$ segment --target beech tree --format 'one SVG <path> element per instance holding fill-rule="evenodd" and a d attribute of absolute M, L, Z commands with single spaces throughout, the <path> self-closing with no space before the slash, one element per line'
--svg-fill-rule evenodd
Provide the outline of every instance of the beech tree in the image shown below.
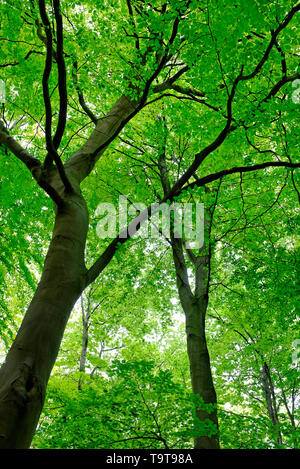
<path fill-rule="evenodd" d="M 56 1 L 3 1 L 1 5 L 1 76 L 6 88 L 0 126 L 1 155 L 5 174 L 16 197 L 24 190 L 38 207 L 38 199 L 47 196 L 53 204 L 54 225 L 39 282 L 0 371 L 0 448 L 26 448 L 30 446 L 43 406 L 48 382 L 70 314 L 81 293 L 97 280 L 116 255 L 120 257 L 135 234 L 150 216 L 152 202 L 171 203 L 204 188 L 216 197 L 216 183 L 232 175 L 272 171 L 275 179 L 278 172 L 288 169 L 287 182 L 298 195 L 295 172 L 298 146 L 296 110 L 298 105 L 297 84 L 299 79 L 296 25 L 300 4 L 292 2 L 229 2 L 216 0 L 201 4 L 197 1 L 175 0 L 160 2 L 129 1 L 69 3 Z M 213 200 L 206 210 L 206 240 L 200 253 L 189 249 L 186 254 L 195 269 L 195 293 L 191 291 L 182 244 L 170 233 L 179 295 L 186 317 L 186 329 L 193 393 L 201 399 L 196 405 L 198 419 L 203 422 L 208 419 L 215 427 L 209 436 L 195 434 L 195 448 L 219 448 L 216 401 L 205 332 L 205 320 L 208 304 L 211 217 L 216 206 Z M 105 243 L 99 242 L 99 255 L 88 255 L 86 245 L 93 228 L 89 223 L 89 204 L 105 202 L 105 195 L 97 201 L 92 189 L 112 173 L 115 189 L 148 206 L 118 235 Z M 34 270 L 30 271 L 21 254 L 20 269 L 34 289 Z M 22 247 L 35 251 L 33 239 L 27 239 Z M 32 222 L 45 220 L 45 215 L 34 212 Z M 49 233 L 37 224 L 37 238 L 42 232 L 47 240 Z M 201 405 L 213 406 L 213 412 L 202 411 Z M 42 254 L 35 252 L 38 264 Z M 141 170 L 135 175 L 136 162 Z"/>

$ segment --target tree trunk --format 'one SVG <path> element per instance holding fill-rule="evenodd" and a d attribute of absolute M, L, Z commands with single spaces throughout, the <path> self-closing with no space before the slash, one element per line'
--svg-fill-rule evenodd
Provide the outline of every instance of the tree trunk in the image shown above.
<path fill-rule="evenodd" d="M 270 371 L 268 364 L 264 361 L 261 373 L 263 387 L 268 413 L 273 425 L 276 429 L 277 436 L 276 441 L 277 444 L 281 445 L 283 444 L 281 431 L 280 428 L 280 424 L 278 415 L 277 408 L 275 393 Z"/>
<path fill-rule="evenodd" d="M 205 315 L 207 304 L 204 298 L 202 302 L 198 301 L 190 304 L 189 308 L 186 312 L 186 326 L 187 346 L 190 368 L 190 373 L 193 392 L 197 399 L 198 395 L 203 401 L 203 405 L 196 402 L 195 410 L 197 419 L 195 429 L 198 434 L 194 440 L 194 445 L 195 449 L 219 449 L 218 430 L 217 407 L 217 398 L 213 382 L 211 370 L 210 359 L 206 341 L 205 330 Z M 208 430 L 212 429 L 212 435 Z"/>
<path fill-rule="evenodd" d="M 88 212 L 84 199 L 79 195 L 74 194 L 66 196 L 64 206 L 57 211 L 52 239 L 47 254 L 41 279 L 13 344 L 0 371 L 0 449 L 20 449 L 29 447 L 43 407 L 47 384 L 51 371 L 56 359 L 66 324 L 73 307 L 85 286 L 85 276 L 84 253 L 88 224 Z"/>
<path fill-rule="evenodd" d="M 189 250 L 187 250 L 195 269 L 195 293 L 192 293 L 188 276 L 187 268 L 183 251 L 183 244 L 181 240 L 175 239 L 171 233 L 173 256 L 176 274 L 177 286 L 180 302 L 185 314 L 186 324 L 187 349 L 188 353 L 192 386 L 192 391 L 196 398 L 195 411 L 196 416 L 194 446 L 195 449 L 219 449 L 217 406 L 217 399 L 212 377 L 210 359 L 206 341 L 205 323 L 205 319 L 208 302 L 209 268 L 210 256 L 206 255 L 196 256 Z M 203 404 L 197 402 L 198 397 L 203 400 Z"/>

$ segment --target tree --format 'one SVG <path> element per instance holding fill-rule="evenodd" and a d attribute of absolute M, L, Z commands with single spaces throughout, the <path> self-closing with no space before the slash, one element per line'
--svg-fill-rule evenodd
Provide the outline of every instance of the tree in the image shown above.
<path fill-rule="evenodd" d="M 190 131 L 193 138 L 187 155 L 181 162 L 159 202 L 172 201 L 181 194 L 233 174 L 257 171 L 272 167 L 289 167 L 294 186 L 296 144 L 292 132 L 296 104 L 286 92 L 299 77 L 297 69 L 297 44 L 293 32 L 294 19 L 300 8 L 300 4 L 291 4 L 287 12 L 285 3 L 251 3 L 246 15 L 242 1 L 224 10 L 227 2 L 211 2 L 202 7 L 194 1 L 144 2 L 140 1 L 114 2 L 109 7 L 99 0 L 96 7 L 88 2 L 80 6 L 55 0 L 51 4 L 41 0 L 3 4 L 1 40 L 4 52 L 8 57 L 0 66 L 6 72 L 5 81 L 11 93 L 7 106 L 16 108 L 12 117 L 4 106 L 0 130 L 0 142 L 10 163 L 10 153 L 28 169 L 37 186 L 53 201 L 55 217 L 54 227 L 40 280 L 17 334 L 0 372 L 0 420 L 1 448 L 24 448 L 30 445 L 43 405 L 47 384 L 72 308 L 84 290 L 96 280 L 120 249 L 150 216 L 149 206 L 103 249 L 103 253 L 86 268 L 85 249 L 89 226 L 89 219 L 84 187 L 91 181 L 105 151 L 128 131 L 137 133 L 130 140 L 134 146 L 140 132 L 147 128 L 147 120 L 160 111 L 162 101 L 180 136 Z M 266 149 L 260 137 L 271 127 L 273 135 L 265 141 L 271 146 Z M 278 123 L 286 134 L 285 143 L 281 144 Z M 101 118 L 99 96 L 107 109 Z M 89 132 L 90 122 L 77 119 L 83 116 L 89 118 L 95 128 Z M 238 143 L 243 151 L 238 156 L 232 150 Z M 150 193 L 144 190 L 135 195 L 145 199 Z M 150 168 L 154 158 L 159 166 L 159 155 L 150 155 Z M 107 53 L 99 59 L 99 43 Z M 13 32 L 6 22 L 7 17 L 14 23 Z M 131 173 L 126 183 L 132 189 L 133 183 Z M 173 242 L 175 263 L 179 253 Z M 15 72 L 18 68 L 19 82 L 15 83 Z M 32 196 L 38 193 L 31 183 Z M 249 151 L 254 149 L 255 157 L 249 157 Z M 89 100 L 85 100 L 84 90 L 88 92 Z M 270 160 L 263 159 L 266 153 L 270 155 Z M 149 183 L 145 173 L 144 186 Z"/>
<path fill-rule="evenodd" d="M 265 436 L 256 440 L 254 434 L 250 444 L 263 448 L 263 439 L 267 447 L 297 447 L 297 425 L 295 425 L 298 381 L 297 365 L 292 359 L 291 345 L 294 340 L 297 321 L 297 300 L 295 296 L 297 252 L 295 226 L 297 215 L 294 206 L 297 201 L 297 192 L 292 184 L 288 186 L 287 181 L 290 174 L 286 173 L 275 179 L 269 176 L 269 183 L 266 188 L 264 179 L 257 177 L 232 179 L 231 184 L 224 185 L 219 198 L 219 206 L 216 211 L 214 227 L 215 254 L 218 262 L 213 261 L 208 316 L 210 320 L 222 325 L 217 334 L 218 338 L 212 346 L 215 359 L 217 387 L 223 388 L 225 383 L 232 383 L 228 387 L 229 394 L 237 392 L 239 397 L 230 396 L 231 410 L 242 401 L 244 426 L 247 415 L 246 409 L 253 408 L 253 417 L 258 415 L 262 422 L 253 423 L 257 435 L 264 431 Z M 236 206 L 230 203 L 230 214 L 226 208 L 228 199 L 235 200 L 240 198 L 242 193 L 242 198 Z M 226 404 L 228 398 L 225 391 L 222 396 L 222 404 Z M 228 217 L 227 229 L 220 221 Z M 220 261 L 225 263 L 223 269 L 220 265 Z"/>

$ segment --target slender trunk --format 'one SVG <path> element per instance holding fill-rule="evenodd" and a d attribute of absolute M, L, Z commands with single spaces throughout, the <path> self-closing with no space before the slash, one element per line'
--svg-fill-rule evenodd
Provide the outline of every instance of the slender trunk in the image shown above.
<path fill-rule="evenodd" d="M 270 371 L 270 370 L 266 362 L 264 362 L 261 374 L 263 387 L 269 416 L 273 424 L 277 430 L 277 435 L 276 442 L 281 446 L 283 442 L 282 440 L 282 436 L 280 428 L 280 424 L 278 415 L 277 408 L 275 393 Z"/>
<path fill-rule="evenodd" d="M 185 313 L 186 321 L 186 328 L 187 346 L 190 368 L 190 373 L 193 393 L 196 398 L 195 410 L 196 416 L 195 427 L 196 435 L 194 439 L 194 445 L 195 449 L 219 449 L 217 406 L 217 399 L 211 371 L 210 359 L 206 341 L 205 323 L 205 319 L 208 302 L 208 289 L 209 279 L 208 270 L 209 256 L 195 256 L 191 251 L 187 251 L 195 268 L 195 293 L 193 294 L 191 290 L 184 255 L 182 242 L 172 237 L 173 258 L 176 272 L 177 286 L 181 305 Z M 197 402 L 197 398 L 201 398 L 204 403 Z"/>
<path fill-rule="evenodd" d="M 85 311 L 82 295 L 81 297 L 81 301 L 82 319 L 82 328 L 83 326 L 82 335 L 82 343 L 80 359 L 79 365 L 79 369 L 80 373 L 85 373 L 86 365 L 87 354 L 88 344 L 88 340 L 89 318 L 90 296 L 88 298 L 87 314 Z M 82 378 L 80 375 L 78 382 L 78 390 L 82 390 Z"/>
<path fill-rule="evenodd" d="M 84 323 L 83 328 L 82 344 L 81 353 L 79 367 L 79 371 L 83 373 L 85 373 L 86 364 L 86 360 L 88 344 L 88 331 L 86 323 L 85 325 Z"/>
<path fill-rule="evenodd" d="M 85 323 L 83 326 L 82 346 L 79 365 L 79 369 L 80 373 L 85 373 L 86 365 L 87 352 L 88 344 L 88 330 Z M 78 390 L 81 391 L 82 389 L 82 376 L 80 375 L 78 382 Z"/>
<path fill-rule="evenodd" d="M 48 380 L 57 356 L 65 327 L 73 307 L 84 287 L 85 266 L 84 261 L 84 253 L 88 222 L 88 213 L 84 199 L 78 195 L 71 195 L 66 198 L 64 207 L 57 212 L 53 235 L 45 261 L 42 277 L 13 344 L 0 371 L 0 449 L 20 449 L 29 447 L 42 409 Z"/>
<path fill-rule="evenodd" d="M 190 368 L 190 373 L 193 393 L 201 398 L 201 402 L 196 404 L 196 415 L 197 419 L 195 428 L 198 435 L 195 437 L 194 444 L 195 449 L 219 449 L 218 429 L 217 406 L 217 398 L 214 386 L 211 370 L 210 359 L 206 341 L 205 328 L 205 315 L 207 304 L 204 300 L 191 303 L 186 313 L 186 326 L 187 346 Z M 209 429 L 214 431 L 210 434 Z"/>

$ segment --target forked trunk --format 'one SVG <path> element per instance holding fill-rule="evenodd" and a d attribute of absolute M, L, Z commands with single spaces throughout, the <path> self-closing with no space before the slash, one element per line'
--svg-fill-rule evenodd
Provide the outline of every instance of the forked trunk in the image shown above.
<path fill-rule="evenodd" d="M 13 344 L 0 371 L 0 449 L 20 449 L 29 447 L 43 406 L 47 384 L 51 371 L 56 359 L 66 324 L 73 307 L 84 287 L 84 277 L 85 273 L 84 254 L 88 223 L 88 212 L 84 199 L 78 195 L 67 196 L 64 207 L 59 210 L 56 217 L 53 235 L 45 261 L 42 277 Z"/>

